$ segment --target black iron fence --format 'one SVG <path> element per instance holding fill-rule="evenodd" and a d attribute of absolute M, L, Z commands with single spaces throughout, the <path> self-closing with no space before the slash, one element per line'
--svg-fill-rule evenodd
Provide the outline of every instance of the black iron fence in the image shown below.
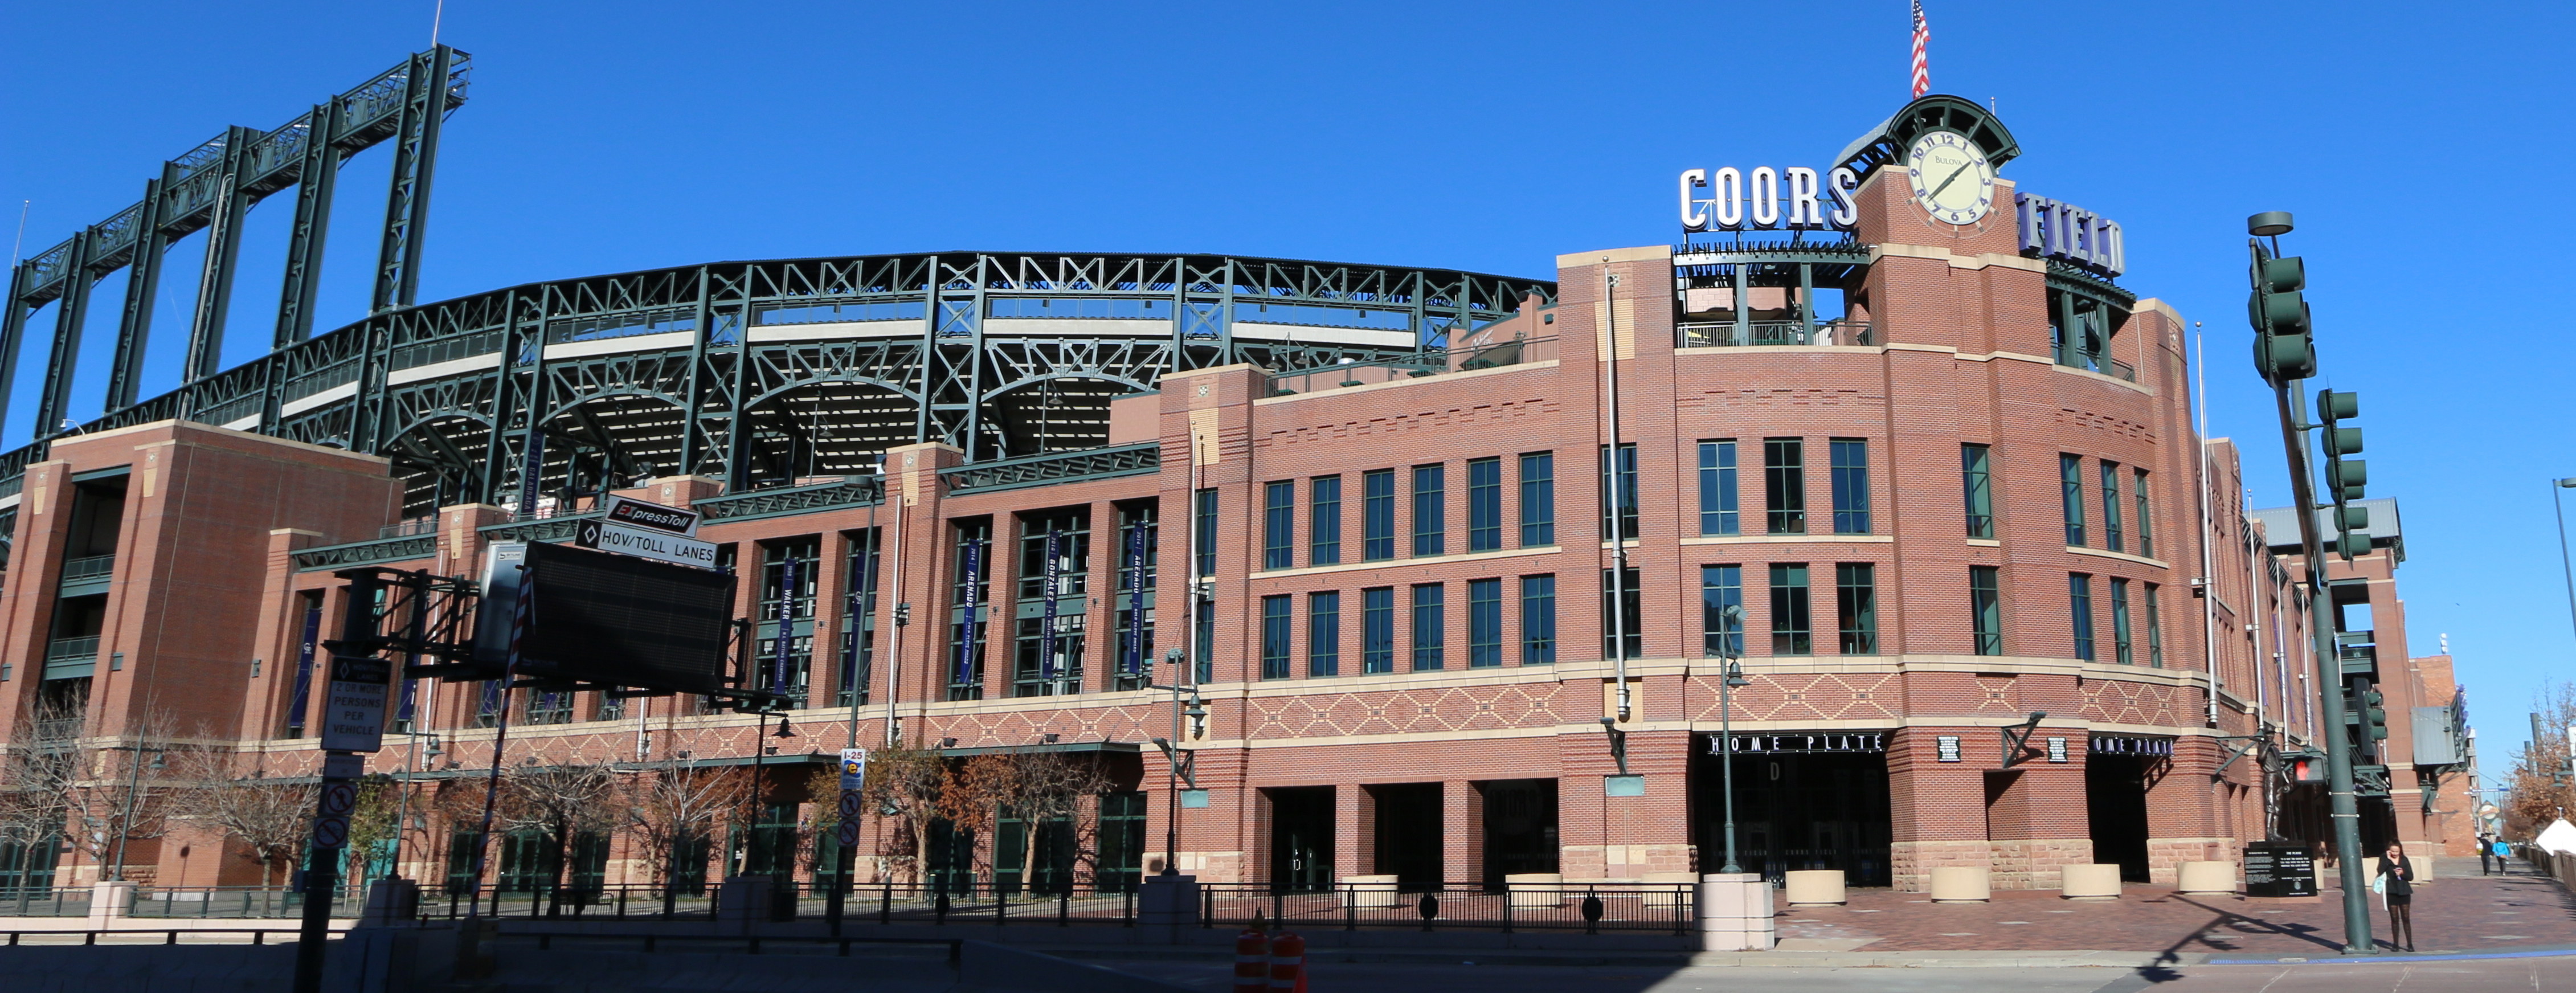
<path fill-rule="evenodd" d="M 1687 933 L 1693 918 L 1695 893 L 1693 885 L 1621 883 L 1549 885 L 1342 883 L 1321 891 L 1289 892 L 1258 883 L 1200 883 L 1198 926 L 1212 928 L 1259 923 L 1316 929 L 1472 929 Z M 724 884 L 709 884 L 691 893 L 652 886 L 610 886 L 580 890 L 503 891 L 492 887 L 453 891 L 422 906 L 422 919 L 477 917 L 597 920 L 706 920 L 735 914 L 774 920 L 821 917 L 827 912 L 828 895 L 820 886 L 802 882 L 765 888 L 766 903 L 737 907 L 725 901 Z M 1136 925 L 1140 908 L 1135 889 L 1079 886 L 1042 892 L 978 883 L 859 883 L 843 891 L 843 919 L 884 924 Z"/>

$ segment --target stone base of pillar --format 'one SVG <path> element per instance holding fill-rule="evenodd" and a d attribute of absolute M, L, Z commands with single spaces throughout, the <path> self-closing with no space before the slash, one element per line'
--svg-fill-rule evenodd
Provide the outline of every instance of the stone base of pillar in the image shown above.
<path fill-rule="evenodd" d="M 1696 907 L 1703 949 L 1709 951 L 1769 951 L 1775 943 L 1773 892 L 1767 880 L 1761 874 L 1745 873 L 1741 874 L 1706 874 L 1699 880 Z"/>
<path fill-rule="evenodd" d="M 129 916 L 137 884 L 129 881 L 102 881 L 92 885 L 88 918 L 93 928 L 105 928 L 111 921 Z"/>
<path fill-rule="evenodd" d="M 1178 942 L 1180 929 L 1198 927 L 1200 914 L 1200 893 L 1196 875 L 1156 874 L 1145 878 L 1139 888 L 1137 924 L 1141 927 L 1167 927 L 1172 930 L 1173 940 Z"/>

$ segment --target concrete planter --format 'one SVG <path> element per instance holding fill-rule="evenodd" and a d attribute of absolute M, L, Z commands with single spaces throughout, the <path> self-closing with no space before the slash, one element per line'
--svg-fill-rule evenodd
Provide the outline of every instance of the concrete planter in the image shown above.
<path fill-rule="evenodd" d="M 2180 865 L 2177 889 L 2184 894 L 2221 894 L 2234 893 L 2238 887 L 2235 863 L 2225 861 L 2187 861 Z"/>
<path fill-rule="evenodd" d="M 1784 899 L 1791 907 L 1847 904 L 1846 878 L 1843 870 L 1798 870 L 1785 873 Z"/>
<path fill-rule="evenodd" d="M 2070 864 L 2061 867 L 2061 897 L 2073 900 L 2117 900 L 2122 894 L 2122 883 L 2119 864 Z"/>
<path fill-rule="evenodd" d="M 1769 951 L 1775 942 L 1772 889 L 1760 874 L 1710 874 L 1702 877 L 1698 885 L 1697 902 L 1702 948 L 1708 951 Z"/>
<path fill-rule="evenodd" d="M 1990 873 L 1988 867 L 1978 866 L 1934 868 L 1931 873 L 1930 894 L 1934 903 L 1987 902 L 1991 897 Z"/>

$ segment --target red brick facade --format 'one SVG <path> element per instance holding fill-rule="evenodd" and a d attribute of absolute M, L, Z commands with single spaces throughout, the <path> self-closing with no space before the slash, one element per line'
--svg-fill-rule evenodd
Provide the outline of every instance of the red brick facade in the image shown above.
<path fill-rule="evenodd" d="M 2097 861 L 2086 775 L 2093 735 L 2171 744 L 2170 760 L 2146 761 L 2147 853 L 2158 882 L 2182 860 L 2224 858 L 2263 833 L 2262 794 L 2250 761 L 2211 774 L 2260 719 L 2310 737 L 2299 611 L 2276 607 L 2289 578 L 2244 530 L 2233 447 L 2195 442 L 2182 319 L 2166 304 L 2141 300 L 2111 345 L 2135 381 L 2053 363 L 2043 264 L 2019 254 L 2008 211 L 1965 229 L 1929 220 L 1884 172 L 1862 187 L 1860 241 L 1876 247 L 1850 308 L 1874 327 L 1870 345 L 1676 348 L 1672 253 L 1662 246 L 1560 256 L 1560 296 L 1486 329 L 1490 338 L 1553 342 L 1524 363 L 1275 396 L 1264 371 L 1241 365 L 1168 374 L 1155 397 L 1120 402 L 1116 431 L 1161 442 L 1159 471 L 955 494 L 941 480 L 957 450 L 920 444 L 887 452 L 887 503 L 707 524 L 701 537 L 739 550 L 740 611 L 760 602 L 760 543 L 813 536 L 820 544 L 817 604 L 843 602 L 850 542 L 873 526 L 887 536 L 869 700 L 854 734 L 862 746 L 884 741 L 890 713 L 908 740 L 975 747 L 1107 743 L 1138 750 L 1154 872 L 1169 809 L 1163 758 L 1144 741 L 1170 733 L 1169 693 L 1112 689 L 1119 506 L 1152 500 L 1160 506 L 1158 651 L 1188 644 L 1181 600 L 1192 490 L 1216 493 L 1215 641 L 1196 771 L 1209 803 L 1181 811 L 1180 867 L 1213 881 L 1270 879 L 1276 790 L 1330 789 L 1332 873 L 1376 874 L 1379 796 L 1397 783 L 1438 786 L 1443 875 L 1461 881 L 1485 875 L 1485 783 L 1553 780 L 1556 871 L 1568 880 L 1671 880 L 1714 868 L 1704 754 L 1720 724 L 1719 663 L 1704 652 L 1701 567 L 1741 565 L 1748 680 L 1731 701 L 1738 733 L 1865 732 L 1884 735 L 1889 877 L 1919 889 L 1934 865 L 1989 864 L 1998 887 L 2055 887 L 2059 865 Z M 44 665 L 70 476 L 130 465 L 123 533 L 100 651 L 124 657 L 91 676 L 89 734 L 114 735 L 149 702 L 259 756 L 269 775 L 310 774 L 314 741 L 285 736 L 305 594 L 318 592 L 335 627 L 343 585 L 326 569 L 298 569 L 295 550 L 368 540 L 398 512 L 382 461 L 180 422 L 56 442 L 52 462 L 31 466 L 0 610 L 4 738 Z M 1012 698 L 1010 624 L 988 623 L 982 700 L 949 700 L 949 618 L 958 521 L 993 520 L 991 602 L 1006 619 L 1019 566 L 1018 514 L 1082 508 L 1090 524 L 1086 660 L 1078 694 Z M 750 756 L 761 724 L 665 697 L 604 723 L 586 695 L 569 724 L 513 728 L 509 761 L 631 761 L 647 728 L 646 758 Z M 1638 514 L 1628 558 L 1641 577 L 1641 652 L 1627 662 L 1631 711 L 1619 716 L 1599 605 L 1610 552 L 1597 500 L 1614 348 L 1621 441 L 1636 446 Z M 444 686 L 423 722 L 443 743 L 442 777 L 486 766 L 493 732 L 474 727 L 471 687 Z M 504 509 L 463 505 L 440 512 L 434 557 L 386 563 L 470 577 Z M 1802 442 L 1807 534 L 1765 534 L 1765 439 Z M 1702 534 L 1698 443 L 1735 440 L 1741 534 Z M 1805 565 L 1814 652 L 1774 653 L 1769 568 Z M 245 860 L 178 859 L 174 846 L 222 847 L 183 828 L 132 857 L 189 884 L 249 882 Z M 1868 565 L 1875 605 L 1874 651 L 1838 652 L 1837 566 Z M 1866 533 L 1834 533 L 1833 440 L 1859 440 L 1866 453 Z M 1553 538 L 1523 545 L 1519 456 L 1553 453 Z M 1554 576 L 1555 662 L 1523 665 L 1522 578 Z M 1438 464 L 1445 479 L 1443 555 L 1415 556 L 1412 469 Z M 1965 536 L 1961 445 L 1990 446 L 1995 538 Z M 1471 460 L 1499 459 L 1499 547 L 1471 550 Z M 1365 472 L 1394 471 L 1394 557 L 1367 560 Z M 1340 478 L 1340 562 L 1317 566 L 1310 550 L 1313 478 Z M 831 753 L 850 737 L 847 709 L 798 710 L 787 760 Z M 1444 596 L 1441 669 L 1415 670 L 1412 590 L 1437 583 Z M 1265 567 L 1264 484 L 1295 482 L 1290 566 Z M 1340 594 L 1338 676 L 1309 674 L 1312 595 Z M 1391 589 L 1394 672 L 1366 673 L 1365 590 Z M 1980 654 L 1969 584 L 1972 567 L 1998 570 L 2001 654 Z M 1263 597 L 1290 596 L 1287 677 L 1262 679 Z M 1478 667 L 1472 588 L 1499 580 L 1500 665 Z M 2071 546 L 2062 511 L 2061 456 L 2077 456 L 2092 540 Z M 2126 551 L 2104 549 L 2099 467 L 2116 463 Z M 445 822 L 406 841 L 407 875 L 439 878 Z M 2071 620 L 2070 575 L 2090 583 L 2094 660 L 2081 661 Z M 816 616 L 815 695 L 830 690 L 841 615 Z M 625 493 L 675 505 L 719 495 L 712 480 L 678 478 Z M 1615 796 L 1607 717 L 1621 732 L 1643 795 Z M 2002 733 L 2037 712 L 2031 753 L 2006 767 Z M 2379 620 L 2384 657 L 2405 659 L 2393 594 Z M 609 881 L 650 881 L 633 850 L 619 848 Z M 369 768 L 399 769 L 408 750 L 393 736 Z M 2112 581 L 2124 591 L 2127 646 L 2116 644 Z M 2213 602 L 2194 596 L 2207 537 Z M 2289 671 L 2270 655 L 2277 624 L 2287 624 Z M 2216 630 L 2217 703 L 2205 658 Z"/>

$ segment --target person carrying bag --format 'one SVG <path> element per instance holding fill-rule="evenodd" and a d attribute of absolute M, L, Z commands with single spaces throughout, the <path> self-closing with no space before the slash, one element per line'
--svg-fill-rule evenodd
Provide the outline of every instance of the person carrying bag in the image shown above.
<path fill-rule="evenodd" d="M 2371 887 L 2380 894 L 2391 919 L 2390 945 L 2410 952 L 2415 951 L 2411 918 L 2411 900 L 2414 875 L 2411 864 L 2399 845 L 2392 842 L 2387 848 Z"/>

